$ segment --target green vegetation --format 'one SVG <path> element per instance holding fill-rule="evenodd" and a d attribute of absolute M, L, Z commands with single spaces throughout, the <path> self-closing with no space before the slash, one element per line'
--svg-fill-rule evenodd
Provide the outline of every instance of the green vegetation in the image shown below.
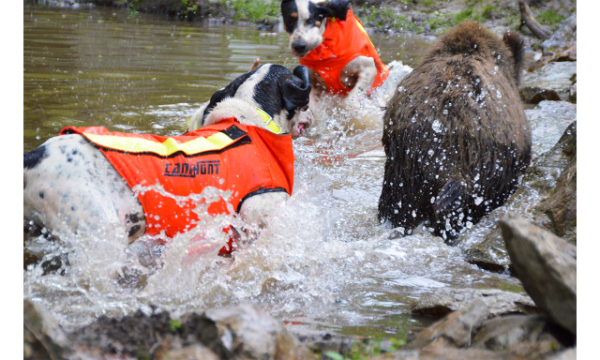
<path fill-rule="evenodd" d="M 454 20 L 454 24 L 458 24 L 464 21 L 474 20 L 479 22 L 481 20 L 481 16 L 478 14 L 474 12 L 472 7 L 468 7 L 468 8 L 461 11 L 455 15 Z"/>
<path fill-rule="evenodd" d="M 179 329 L 182 326 L 179 320 L 177 319 L 170 319 L 169 322 L 170 327 L 170 331 L 175 331 L 175 329 Z"/>
<path fill-rule="evenodd" d="M 137 8 L 140 0 L 132 0 L 128 3 L 127 4 L 127 8 L 129 12 L 129 15 L 133 17 L 137 15 L 138 13 Z"/>
<path fill-rule="evenodd" d="M 250 0 L 220 0 L 228 10 L 234 9 L 234 19 L 237 21 L 244 19 L 254 22 L 265 19 L 272 20 L 280 16 L 280 2 L 275 0 L 262 1 Z"/>
<path fill-rule="evenodd" d="M 392 2 L 384 2 L 368 7 L 364 1 L 361 6 L 355 4 L 353 8 L 355 13 L 365 26 L 379 29 L 394 30 L 400 32 L 429 33 L 440 35 L 445 32 L 451 27 L 464 21 L 475 21 L 483 23 L 489 20 L 494 19 L 499 21 L 499 25 L 517 29 L 520 24 L 520 15 L 518 4 L 511 4 L 507 1 L 489 0 L 399 0 Z M 272 24 L 281 21 L 280 8 L 280 0 L 204 0 L 205 5 L 199 5 L 198 0 L 113 0 L 118 4 L 128 8 L 131 17 L 136 16 L 140 12 L 164 12 L 184 18 L 191 19 L 215 16 L 228 18 L 237 21 L 244 20 L 255 23 L 264 22 Z M 539 22 L 550 28 L 555 28 L 557 24 L 565 18 L 565 11 L 561 10 L 557 12 L 549 9 L 535 15 Z M 445 11 L 450 6 L 453 10 L 449 12 Z M 464 8 L 457 13 L 454 9 Z"/>
<path fill-rule="evenodd" d="M 423 30 L 419 26 L 412 23 L 405 17 L 400 15 L 397 15 L 389 9 L 385 8 L 382 10 L 372 5 L 368 10 L 364 4 L 361 9 L 361 13 L 365 15 L 360 16 L 361 20 L 368 26 L 373 27 L 379 27 L 381 28 L 390 25 L 394 28 L 404 30 L 404 29 L 417 32 Z"/>
<path fill-rule="evenodd" d="M 406 333 L 400 338 L 390 338 L 391 345 L 384 352 L 381 346 L 383 338 L 384 337 L 378 336 L 374 345 L 369 347 L 365 347 L 358 343 L 354 343 L 351 351 L 343 355 L 334 351 L 328 351 L 323 354 L 333 360 L 365 360 L 369 358 L 377 356 L 383 353 L 389 353 L 400 350 L 406 343 Z"/>
<path fill-rule="evenodd" d="M 435 33 L 439 31 L 443 31 L 447 29 L 448 27 L 452 25 L 452 21 L 448 18 L 438 17 L 433 16 L 428 19 L 427 20 L 427 25 L 429 25 L 431 31 Z"/>
<path fill-rule="evenodd" d="M 187 16 L 191 14 L 196 12 L 198 9 L 196 4 L 192 2 L 194 1 L 192 0 L 181 0 L 181 4 L 185 7 L 184 13 L 183 11 L 184 16 Z M 188 5 L 193 4 L 190 6 Z"/>
<path fill-rule="evenodd" d="M 497 9 L 495 5 L 487 5 L 482 11 L 480 16 L 486 19 L 490 19 L 494 18 L 494 13 Z"/>
<path fill-rule="evenodd" d="M 539 14 L 537 17 L 541 24 L 553 26 L 557 25 L 560 22 L 565 18 L 561 15 L 557 15 L 556 12 L 552 11 L 553 10 L 549 10 Z"/>

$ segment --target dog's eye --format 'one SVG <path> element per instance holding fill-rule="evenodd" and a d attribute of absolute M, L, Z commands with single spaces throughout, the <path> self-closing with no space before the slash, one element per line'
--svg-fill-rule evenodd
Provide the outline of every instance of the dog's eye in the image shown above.
<path fill-rule="evenodd" d="M 308 110 L 309 106 L 307 104 L 306 106 L 299 108 L 303 111 L 304 111 Z"/>

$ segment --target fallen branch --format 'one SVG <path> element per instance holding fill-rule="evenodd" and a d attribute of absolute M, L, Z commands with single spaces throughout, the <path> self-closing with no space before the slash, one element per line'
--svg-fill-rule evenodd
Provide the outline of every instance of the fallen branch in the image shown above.
<path fill-rule="evenodd" d="M 519 0 L 519 5 L 521 16 L 521 23 L 519 29 L 525 24 L 537 38 L 543 39 L 549 37 L 551 34 L 551 32 L 542 26 L 535 18 L 529 6 L 525 0 Z"/>

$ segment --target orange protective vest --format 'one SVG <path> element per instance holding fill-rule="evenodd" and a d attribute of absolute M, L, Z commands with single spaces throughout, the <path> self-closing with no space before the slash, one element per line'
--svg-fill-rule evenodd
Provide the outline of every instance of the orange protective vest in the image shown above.
<path fill-rule="evenodd" d="M 351 61 L 359 56 L 374 58 L 377 74 L 368 95 L 388 78 L 389 72 L 388 68 L 384 65 L 362 24 L 354 15 L 350 7 L 345 22 L 335 18 L 328 18 L 326 30 L 323 36 L 323 42 L 304 57 L 299 59 L 300 64 L 308 67 L 319 73 L 325 82 L 330 93 L 335 94 L 347 95 L 351 89 L 344 86 L 341 81 L 341 74 L 344 67 Z"/>
<path fill-rule="evenodd" d="M 158 183 L 170 194 L 183 197 L 201 193 L 206 187 L 211 186 L 225 191 L 230 190 L 232 194 L 227 201 L 238 213 L 244 200 L 253 195 L 275 191 L 284 191 L 292 195 L 294 172 L 294 159 L 291 135 L 278 135 L 259 127 L 242 125 L 234 118 L 228 118 L 214 125 L 206 126 L 179 136 L 166 137 L 157 135 L 111 132 L 103 127 L 65 127 L 59 135 L 76 133 L 82 135 L 98 147 L 131 188 L 140 185 L 148 187 Z M 196 213 L 192 211 L 197 206 L 190 200 L 178 205 L 176 201 L 155 191 L 146 191 L 137 195 L 145 213 L 147 234 L 156 235 L 164 230 L 166 236 L 171 237 L 195 227 L 199 219 Z M 213 216 L 224 213 L 230 214 L 223 198 L 209 204 L 208 213 Z"/>

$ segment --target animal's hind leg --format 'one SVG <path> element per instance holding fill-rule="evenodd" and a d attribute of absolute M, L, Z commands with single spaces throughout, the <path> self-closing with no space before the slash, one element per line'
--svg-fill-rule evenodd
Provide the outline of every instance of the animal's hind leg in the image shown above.
<path fill-rule="evenodd" d="M 465 224 L 467 213 L 466 202 L 467 204 L 467 193 L 465 185 L 460 181 L 456 179 L 449 179 L 438 192 L 436 198 L 434 205 L 434 214 L 431 221 L 435 231 L 435 235 L 440 236 L 444 239 L 447 244 L 451 245 L 455 243 L 459 235 Z"/>
<path fill-rule="evenodd" d="M 37 155 L 25 154 L 24 173 L 24 217 L 30 219 L 56 233 L 70 233 L 78 235 L 92 234 L 105 226 L 122 226 L 125 230 L 124 238 L 134 239 L 145 231 L 145 219 L 141 205 L 126 183 L 99 150 L 79 135 L 65 135 L 50 139 L 34 151 Z"/>

